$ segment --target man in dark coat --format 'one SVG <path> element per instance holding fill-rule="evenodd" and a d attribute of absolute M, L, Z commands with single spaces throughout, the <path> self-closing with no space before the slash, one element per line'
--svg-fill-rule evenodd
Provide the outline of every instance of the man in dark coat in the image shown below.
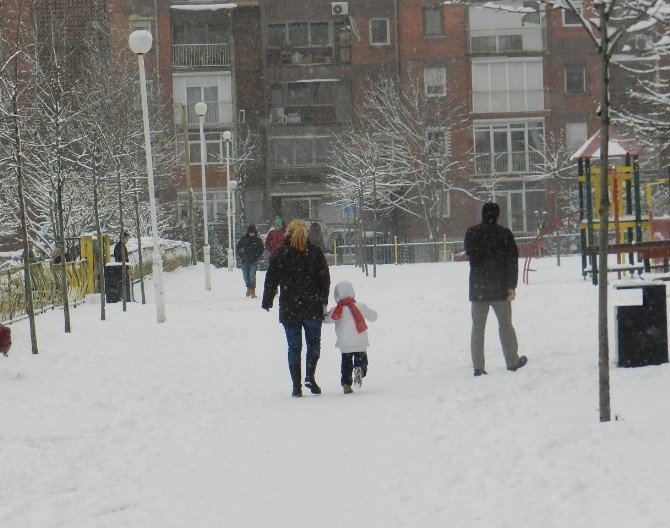
<path fill-rule="evenodd" d="M 128 263 L 128 251 L 126 245 L 130 238 L 130 234 L 124 231 L 123 235 L 119 241 L 114 247 L 113 251 L 113 255 L 116 262 L 124 262 Z"/>
<path fill-rule="evenodd" d="M 247 288 L 246 297 L 256 298 L 256 272 L 258 268 L 259 260 L 263 253 L 264 249 L 263 244 L 259 236 L 255 224 L 249 224 L 246 235 L 240 238 L 236 246 L 238 257 L 239 258 L 245 284 Z"/>
<path fill-rule="evenodd" d="M 279 321 L 284 326 L 288 347 L 288 363 L 293 385 L 293 397 L 302 397 L 301 384 L 301 364 L 302 334 L 304 329 L 306 348 L 306 371 L 305 386 L 315 394 L 320 394 L 321 390 L 314 378 L 315 370 L 320 354 L 321 328 L 329 295 L 330 277 L 326 259 L 322 251 L 307 239 L 308 233 L 305 224 L 300 220 L 294 220 L 288 225 L 285 243 L 271 255 L 265 279 L 262 308 L 268 311 L 272 306 L 279 286 Z"/>
<path fill-rule="evenodd" d="M 508 371 L 515 371 L 525 365 L 528 359 L 524 356 L 518 357 L 518 345 L 515 331 L 512 324 L 511 302 L 515 297 L 518 274 L 518 251 L 512 231 L 497 224 L 500 213 L 500 207 L 495 203 L 490 202 L 484 205 L 482 211 L 482 222 L 468 229 L 464 239 L 465 251 L 470 262 L 469 295 L 473 323 L 471 338 L 471 352 L 475 377 L 485 374 L 484 343 L 485 328 L 489 307 L 492 307 L 499 323 L 499 335 Z"/>

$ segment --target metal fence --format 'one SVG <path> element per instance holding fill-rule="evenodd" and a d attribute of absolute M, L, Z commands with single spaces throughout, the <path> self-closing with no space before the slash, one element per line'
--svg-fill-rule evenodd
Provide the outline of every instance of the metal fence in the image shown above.
<path fill-rule="evenodd" d="M 449 240 L 445 238 L 439 241 L 400 241 L 395 236 L 392 242 L 377 243 L 377 256 L 376 263 L 381 264 L 401 264 L 443 262 L 465 260 L 463 239 Z M 367 240 L 363 247 L 359 244 L 338 245 L 336 242 L 331 250 L 333 255 L 331 263 L 335 265 L 346 265 L 368 263 L 374 263 L 374 245 Z M 533 236 L 515 238 L 521 258 L 549 256 L 556 253 L 556 247 L 554 237 L 544 237 L 540 240 Z M 579 234 L 561 234 L 561 253 L 566 254 L 574 254 L 580 252 Z"/>
<path fill-rule="evenodd" d="M 30 264 L 30 275 L 32 283 L 34 309 L 37 314 L 45 311 L 62 305 L 61 272 L 61 264 L 53 264 L 48 261 Z M 7 268 L 0 273 L 0 321 L 11 321 L 24 317 L 26 312 L 24 281 L 24 267 Z M 83 260 L 65 263 L 68 289 L 68 299 L 72 305 L 80 304 L 85 298 L 89 272 L 87 262 Z"/>

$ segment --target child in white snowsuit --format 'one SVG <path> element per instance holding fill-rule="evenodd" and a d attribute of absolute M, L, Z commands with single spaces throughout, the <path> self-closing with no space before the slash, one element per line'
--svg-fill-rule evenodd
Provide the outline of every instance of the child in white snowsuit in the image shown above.
<path fill-rule="evenodd" d="M 367 373 L 368 360 L 366 351 L 369 344 L 366 320 L 373 322 L 377 319 L 377 313 L 365 304 L 356 302 L 353 285 L 345 280 L 335 285 L 334 296 L 337 306 L 327 312 L 324 323 L 334 323 L 337 337 L 336 347 L 340 349 L 342 358 L 341 365 L 341 384 L 346 395 L 352 393 L 352 373 L 353 375 L 353 384 L 359 389 L 362 384 L 362 379 Z"/>

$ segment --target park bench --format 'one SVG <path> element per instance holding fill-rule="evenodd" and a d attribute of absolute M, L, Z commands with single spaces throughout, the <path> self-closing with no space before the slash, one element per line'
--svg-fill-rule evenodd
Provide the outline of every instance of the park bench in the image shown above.
<path fill-rule="evenodd" d="M 631 262 L 623 264 L 608 265 L 608 272 L 642 272 L 651 273 L 652 269 L 660 269 L 666 274 L 670 269 L 669 263 L 670 255 L 670 240 L 661 240 L 656 241 L 621 244 L 613 244 L 608 246 L 607 251 L 608 255 L 615 254 L 622 254 L 635 255 Z M 588 246 L 586 249 L 586 254 L 591 257 L 592 266 L 583 269 L 585 275 L 591 272 L 593 285 L 598 285 L 598 258 L 599 246 Z M 653 264 L 651 259 L 662 259 L 662 264 Z M 663 280 L 670 280 L 670 277 L 659 277 Z"/>

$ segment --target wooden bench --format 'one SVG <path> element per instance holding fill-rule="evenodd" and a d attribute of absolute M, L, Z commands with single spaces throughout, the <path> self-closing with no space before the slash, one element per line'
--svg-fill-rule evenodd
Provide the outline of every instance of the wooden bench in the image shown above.
<path fill-rule="evenodd" d="M 670 255 L 670 240 L 661 240 L 657 241 L 622 244 L 613 244 L 608 246 L 607 251 L 608 255 L 615 254 L 623 254 L 636 255 L 631 263 L 616 265 L 608 268 L 608 272 L 645 272 L 650 273 L 652 269 L 660 269 L 666 274 L 670 269 L 669 263 Z M 585 274 L 591 273 L 592 277 L 592 281 L 594 285 L 598 285 L 598 260 L 599 246 L 588 246 L 585 251 L 591 258 L 592 266 L 583 270 Z M 663 259 L 662 264 L 652 264 L 651 259 Z"/>

